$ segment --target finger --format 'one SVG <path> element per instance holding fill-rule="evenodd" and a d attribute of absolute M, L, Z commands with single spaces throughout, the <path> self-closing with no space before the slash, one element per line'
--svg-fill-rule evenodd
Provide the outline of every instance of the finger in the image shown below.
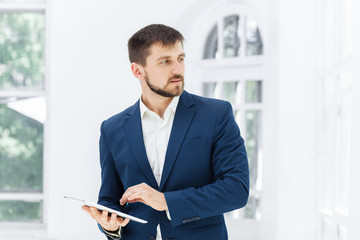
<path fill-rule="evenodd" d="M 128 203 L 132 203 L 139 202 L 143 203 L 147 205 L 145 201 L 144 200 L 140 198 L 135 198 L 137 199 L 134 199 L 130 201 L 128 201 Z"/>
<path fill-rule="evenodd" d="M 127 200 L 128 202 L 133 200 L 136 199 L 142 198 L 142 196 L 141 192 L 136 192 L 128 196 Z"/>
<path fill-rule="evenodd" d="M 99 221 L 101 217 L 101 213 L 94 207 L 90 207 L 92 214 L 96 221 L 99 222 Z"/>
<path fill-rule="evenodd" d="M 137 191 L 137 188 L 132 188 L 134 189 L 129 189 L 125 192 L 120 200 L 120 204 L 123 205 L 128 201 L 128 197 L 133 194 Z"/>
<path fill-rule="evenodd" d="M 84 205 L 80 208 L 89 214 L 92 215 L 92 214 L 91 210 L 89 206 Z"/>
<path fill-rule="evenodd" d="M 101 219 L 104 223 L 106 223 L 108 222 L 108 211 L 104 210 L 103 212 L 102 210 Z"/>
<path fill-rule="evenodd" d="M 112 225 L 116 225 L 117 221 L 117 214 L 116 213 L 112 213 L 111 215 L 110 224 Z"/>
<path fill-rule="evenodd" d="M 123 220 L 122 220 L 118 221 L 118 224 L 122 227 L 124 227 L 129 223 L 130 219 L 126 218 Z M 119 220 L 119 218 L 117 219 Z"/>
<path fill-rule="evenodd" d="M 127 196 L 133 192 L 138 192 L 136 191 L 142 190 L 148 187 L 149 187 L 146 183 L 142 183 L 140 184 L 139 184 L 129 187 L 125 192 L 122 197 L 122 199 L 127 197 Z"/>

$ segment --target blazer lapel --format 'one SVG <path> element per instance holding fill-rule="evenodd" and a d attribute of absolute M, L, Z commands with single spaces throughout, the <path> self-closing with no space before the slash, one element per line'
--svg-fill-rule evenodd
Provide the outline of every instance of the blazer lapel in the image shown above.
<path fill-rule="evenodd" d="M 190 95 L 185 90 L 180 97 L 175 116 L 169 140 L 162 174 L 159 191 L 161 191 L 170 173 L 176 159 L 181 146 L 193 118 L 195 111 L 194 104 Z"/>
<path fill-rule="evenodd" d="M 139 104 L 139 100 L 133 107 L 132 111 L 129 111 L 129 117 L 127 120 L 125 128 L 127 136 L 129 140 L 130 146 L 137 162 L 152 187 L 156 189 L 159 187 L 154 176 L 147 157 L 144 143 L 143 136 L 141 120 Z M 135 174 L 137 173 L 132 173 Z"/>

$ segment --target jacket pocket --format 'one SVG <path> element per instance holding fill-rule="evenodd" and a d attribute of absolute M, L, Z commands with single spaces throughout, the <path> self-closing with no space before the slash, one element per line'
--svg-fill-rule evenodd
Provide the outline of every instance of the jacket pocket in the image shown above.
<path fill-rule="evenodd" d="M 191 231 L 195 232 L 198 231 L 207 230 L 218 227 L 224 227 L 224 223 L 222 222 L 220 223 L 216 223 L 203 226 L 200 226 L 192 228 Z"/>

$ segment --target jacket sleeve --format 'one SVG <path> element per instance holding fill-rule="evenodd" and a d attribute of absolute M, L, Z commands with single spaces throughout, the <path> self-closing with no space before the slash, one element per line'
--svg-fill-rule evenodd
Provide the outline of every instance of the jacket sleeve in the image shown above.
<path fill-rule="evenodd" d="M 234 118 L 232 108 L 230 103 L 224 102 L 220 108 L 217 118 L 214 140 L 212 144 L 212 164 L 215 180 L 213 183 L 197 188 L 187 188 L 182 190 L 167 192 L 164 193 L 171 216 L 171 223 L 173 227 L 186 223 L 222 214 L 245 206 L 247 202 L 249 193 L 249 173 L 248 162 L 243 138 L 241 137 L 239 128 Z"/>
<path fill-rule="evenodd" d="M 105 130 L 105 122 L 103 122 L 101 126 L 101 134 L 99 144 L 100 155 L 101 175 L 101 185 L 98 198 L 98 204 L 100 204 L 118 211 L 123 211 L 123 207 L 119 204 L 119 200 L 124 192 L 124 189 L 119 177 L 112 154 L 109 147 L 106 137 Z M 121 237 L 121 233 L 114 235 L 108 234 L 98 225 L 101 232 L 107 235 L 108 239 L 118 239 Z"/>

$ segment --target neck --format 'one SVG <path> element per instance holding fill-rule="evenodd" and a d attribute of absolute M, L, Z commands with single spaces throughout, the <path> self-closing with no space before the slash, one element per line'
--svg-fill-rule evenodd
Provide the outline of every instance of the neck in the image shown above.
<path fill-rule="evenodd" d="M 173 97 L 164 97 L 154 93 L 153 92 L 146 94 L 143 91 L 141 98 L 146 107 L 150 110 L 156 113 L 159 117 L 163 118 L 164 113 L 166 109 L 170 103 L 172 101 Z"/>

